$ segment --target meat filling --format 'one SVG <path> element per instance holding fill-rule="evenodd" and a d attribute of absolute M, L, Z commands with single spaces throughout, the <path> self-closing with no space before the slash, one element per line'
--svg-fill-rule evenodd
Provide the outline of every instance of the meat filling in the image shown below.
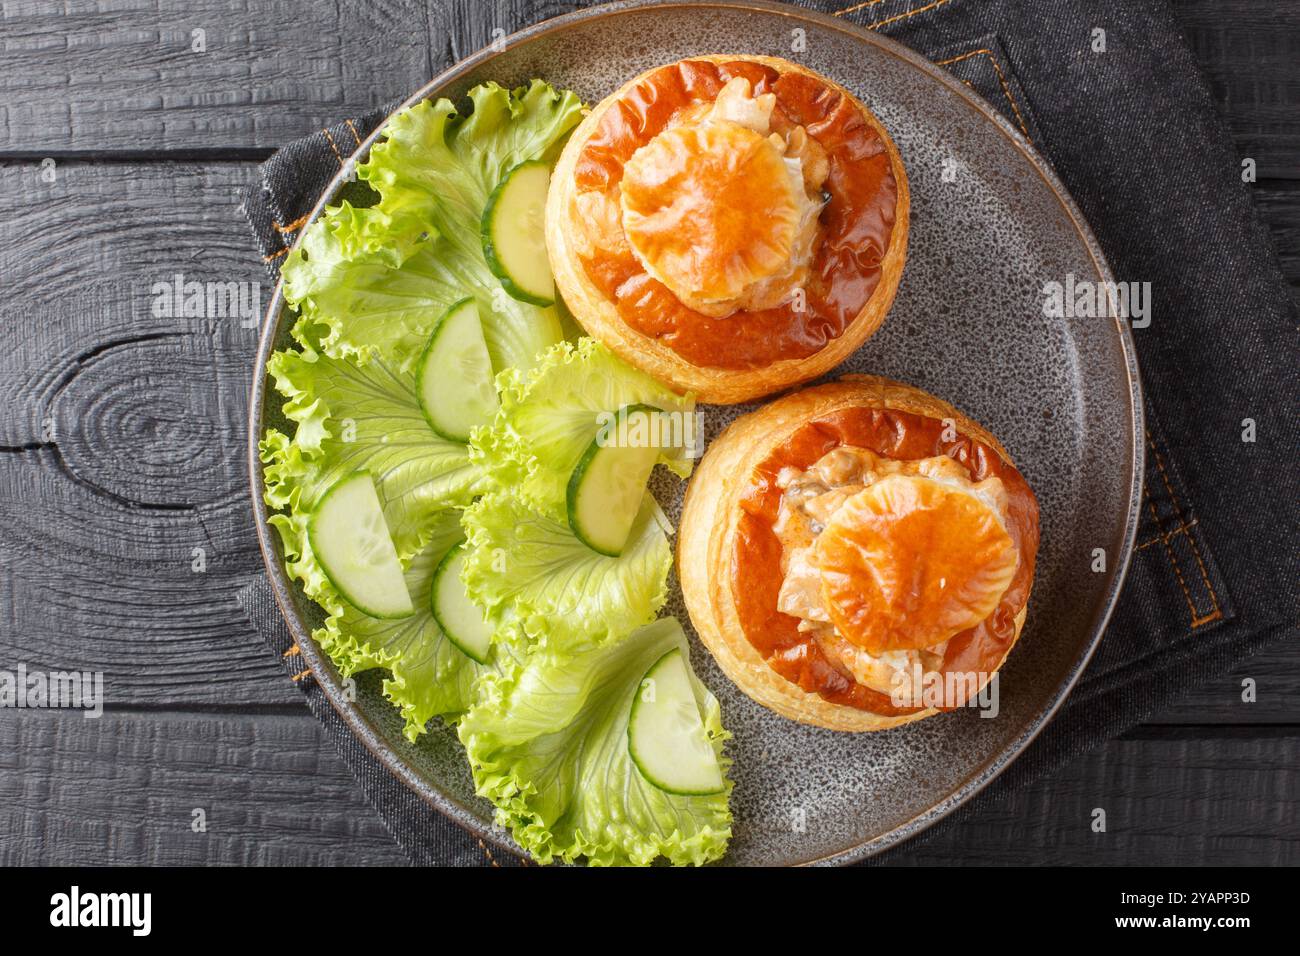
<path fill-rule="evenodd" d="M 864 448 L 841 446 L 830 451 L 806 470 L 784 467 L 776 478 L 783 495 L 774 529 L 782 545 L 782 582 L 776 609 L 799 619 L 799 630 L 811 634 L 829 659 L 863 685 L 886 694 L 909 694 L 919 698 L 925 675 L 941 668 L 948 640 L 924 648 L 888 651 L 872 655 L 837 632 L 823 599 L 822 575 L 816 564 L 814 545 L 832 518 L 849 499 L 884 478 L 897 475 L 926 478 L 958 489 L 974 497 L 1006 524 L 1010 502 L 1000 479 L 971 482 L 963 466 L 946 455 L 907 462 L 883 458 Z"/>

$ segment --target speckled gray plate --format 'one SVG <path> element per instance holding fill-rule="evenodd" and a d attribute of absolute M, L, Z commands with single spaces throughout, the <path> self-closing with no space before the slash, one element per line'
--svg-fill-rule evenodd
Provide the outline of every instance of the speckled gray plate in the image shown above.
<path fill-rule="evenodd" d="M 912 52 L 878 35 L 806 10 L 755 2 L 675 6 L 614 5 L 547 21 L 510 38 L 503 52 L 479 52 L 434 80 L 408 102 L 441 95 L 457 98 L 482 80 L 514 85 L 539 76 L 594 103 L 637 72 L 690 55 L 723 51 L 791 57 L 849 87 L 881 118 L 901 151 L 912 188 L 912 231 L 906 269 L 896 302 L 881 330 L 838 371 L 870 372 L 904 380 L 953 402 L 999 435 L 1038 495 L 1042 513 L 1042 546 L 1027 626 L 1001 675 L 1000 715 L 990 720 L 966 709 L 882 734 L 850 735 L 796 725 L 756 706 L 725 678 L 696 639 L 692 663 L 719 699 L 733 739 L 735 832 L 727 862 L 741 865 L 856 861 L 917 833 L 975 794 L 1026 746 L 1064 698 L 1093 650 L 1116 599 L 1135 531 L 1141 472 L 1141 400 L 1132 344 L 1124 323 L 1109 319 L 1044 319 L 1040 288 L 1049 280 L 1111 278 L 1094 238 L 1058 180 L 1018 132 L 960 83 Z M 316 609 L 284 578 L 278 539 L 267 530 L 255 444 L 266 425 L 282 424 L 275 395 L 265 388 L 265 363 L 270 351 L 289 343 L 277 288 L 257 363 L 250 426 L 254 508 L 268 571 L 286 619 L 325 692 L 366 746 L 422 797 L 489 842 L 513 850 L 509 838 L 489 828 L 490 806 L 476 797 L 455 733 L 438 725 L 416 747 L 402 739 L 397 712 L 380 696 L 378 679 L 362 680 L 358 701 L 346 702 L 337 673 L 308 640 Z M 654 489 L 671 517 L 679 514 L 683 485 L 667 479 Z M 707 436 L 712 437 L 745 408 L 706 408 Z M 1091 573 L 1092 551 L 1102 546 L 1112 558 L 1109 573 Z M 806 52 L 790 54 L 791 29 L 806 30 Z M 669 610 L 687 622 L 674 581 Z M 944 183 L 941 173 L 946 159 L 956 162 L 956 181 Z M 333 198 L 342 181 L 337 179 L 314 214 Z"/>

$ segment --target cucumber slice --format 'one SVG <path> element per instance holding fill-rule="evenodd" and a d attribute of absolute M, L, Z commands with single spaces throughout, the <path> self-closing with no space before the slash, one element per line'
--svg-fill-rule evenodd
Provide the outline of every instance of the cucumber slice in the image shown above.
<path fill-rule="evenodd" d="M 637 416 L 648 416 L 642 435 L 657 435 L 655 416 L 661 411 L 643 404 L 621 408 L 616 419 L 620 426 L 613 436 L 598 434 L 581 457 L 571 476 L 567 489 L 567 512 L 569 524 L 575 535 L 589 547 L 604 555 L 618 557 L 625 546 L 641 503 L 649 476 L 662 449 L 653 441 L 636 444 L 619 442 L 620 436 L 638 434 Z"/>
<path fill-rule="evenodd" d="M 404 573 L 396 552 L 371 475 L 363 470 L 341 479 L 324 494 L 308 521 L 308 539 L 313 553 L 325 576 L 344 599 L 366 615 L 381 619 L 404 618 L 415 612 L 404 578 Z"/>
<path fill-rule="evenodd" d="M 447 440 L 466 443 L 474 426 L 490 423 L 500 405 L 492 368 L 476 303 L 471 297 L 454 304 L 438 322 L 420 359 L 417 370 L 417 386 L 423 411 L 432 429 Z"/>
<path fill-rule="evenodd" d="M 725 785 L 714 748 L 708 738 L 693 689 L 687 663 L 680 648 L 674 648 L 662 657 L 647 671 L 633 701 L 628 728 L 629 752 L 639 771 L 654 786 L 669 793 L 685 795 L 701 795 L 721 792 Z"/>
<path fill-rule="evenodd" d="M 441 559 L 433 577 L 431 592 L 431 609 L 436 622 L 451 642 L 467 656 L 480 664 L 487 664 L 493 630 L 484 619 L 480 609 L 467 595 L 460 573 L 467 553 L 463 544 L 453 548 Z"/>
<path fill-rule="evenodd" d="M 484 255 L 490 269 L 501 281 L 504 289 L 515 299 L 540 306 L 550 306 L 555 300 L 555 286 L 545 243 L 544 226 L 545 208 L 550 177 L 550 165 L 540 161 L 526 161 L 509 171 L 490 196 L 483 215 L 481 233 Z"/>

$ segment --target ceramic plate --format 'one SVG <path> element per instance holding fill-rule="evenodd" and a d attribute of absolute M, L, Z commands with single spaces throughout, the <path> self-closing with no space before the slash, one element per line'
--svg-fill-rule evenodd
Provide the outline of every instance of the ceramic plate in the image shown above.
<path fill-rule="evenodd" d="M 1093 548 L 1126 557 L 1132 545 L 1140 490 L 1142 421 L 1133 347 L 1125 325 L 1115 319 L 1045 319 L 1042 288 L 1047 281 L 1111 279 L 1095 240 L 1054 174 L 1020 134 L 966 87 L 906 48 L 843 21 L 790 7 L 740 2 L 676 7 L 623 5 L 592 9 L 540 24 L 512 37 L 502 51 L 482 51 L 438 77 L 408 102 L 445 95 L 460 100 L 471 86 L 490 79 L 512 87 L 537 76 L 595 103 L 636 73 L 694 54 L 729 52 L 790 57 L 848 87 L 881 118 L 901 152 L 913 191 L 909 257 L 896 301 L 881 330 L 839 370 L 886 375 L 918 386 L 957 405 L 1000 437 L 1040 499 L 1042 543 L 1027 625 L 1000 676 L 1000 713 L 990 720 L 967 708 L 882 734 L 844 734 L 798 725 L 756 706 L 722 675 L 692 633 L 694 667 L 718 698 L 732 739 L 735 827 L 727 864 L 776 864 L 856 861 L 915 834 L 968 799 L 1009 764 L 1049 719 L 1087 662 L 1116 600 L 1127 560 L 1111 560 L 1106 574 L 1091 571 Z M 365 744 L 422 797 L 491 844 L 514 851 L 510 838 L 490 828 L 491 806 L 476 796 L 455 732 L 436 723 L 418 746 L 403 740 L 397 710 L 381 697 L 376 675 L 362 681 L 356 702 L 345 701 L 337 672 L 307 639 L 319 613 L 283 575 L 278 538 L 268 530 L 254 445 L 266 426 L 284 426 L 264 376 L 267 355 L 290 342 L 277 289 L 258 358 L 251 417 L 253 499 L 267 569 L 288 623 L 325 692 Z M 708 439 L 752 406 L 704 407 Z M 684 484 L 667 480 L 654 488 L 669 516 L 678 518 Z M 689 622 L 674 581 L 667 611 Z M 791 53 L 791 30 L 804 29 L 807 49 Z M 316 209 L 317 216 L 342 183 L 336 181 Z"/>

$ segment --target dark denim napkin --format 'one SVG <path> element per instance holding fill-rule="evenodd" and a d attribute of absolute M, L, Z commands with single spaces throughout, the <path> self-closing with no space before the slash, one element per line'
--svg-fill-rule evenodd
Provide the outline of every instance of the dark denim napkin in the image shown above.
<path fill-rule="evenodd" d="M 1118 280 L 1152 283 L 1151 325 L 1134 331 L 1147 398 L 1147 466 L 1142 521 L 1124 592 L 1096 655 L 1064 707 L 1027 751 L 977 798 L 926 834 L 877 858 L 875 862 L 905 862 L 911 845 L 975 817 L 990 802 L 1131 727 L 1193 685 L 1219 675 L 1272 641 L 1295 636 L 1300 615 L 1300 486 L 1296 307 L 1241 175 L 1242 165 L 1165 0 L 834 0 L 803 3 L 886 33 L 942 65 L 971 86 L 1027 136 L 1055 168 L 1092 226 Z M 356 145 L 386 114 L 382 110 L 322 131 L 281 150 L 263 166 L 261 181 L 246 197 L 246 212 L 272 275 L 315 201 Z M 366 792 L 412 860 L 421 863 L 504 863 L 413 796 L 352 739 L 318 690 L 304 680 L 304 690 Z M 251 615 L 276 650 L 287 650 L 289 640 L 263 585 L 244 595 Z M 452 50 L 461 55 L 487 38 L 466 37 L 455 0 L 447 0 Z M 558 12 L 554 3 L 509 3 L 517 28 Z"/>

